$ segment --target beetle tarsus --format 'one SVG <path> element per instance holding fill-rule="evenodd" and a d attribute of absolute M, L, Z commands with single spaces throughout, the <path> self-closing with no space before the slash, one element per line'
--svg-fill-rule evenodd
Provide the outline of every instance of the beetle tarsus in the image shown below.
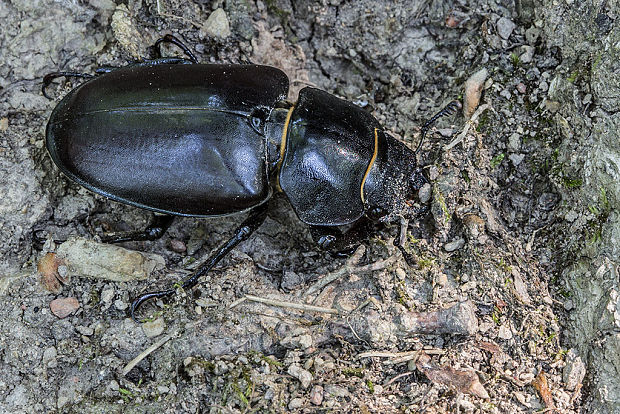
<path fill-rule="evenodd" d="M 148 227 L 141 231 L 136 231 L 121 233 L 116 233 L 105 235 L 101 237 L 102 242 L 107 243 L 120 243 L 132 241 L 153 241 L 162 237 L 166 232 L 174 220 L 174 217 L 170 215 L 155 215 Z"/>
<path fill-rule="evenodd" d="M 248 218 L 235 230 L 234 234 L 228 241 L 209 257 L 207 261 L 193 274 L 182 283 L 180 287 L 184 290 L 188 290 L 196 286 L 200 278 L 205 275 L 224 257 L 241 242 L 246 240 L 258 229 L 265 219 L 267 214 L 267 202 L 254 209 Z M 153 298 L 160 298 L 172 295 L 176 292 L 176 288 L 148 293 L 140 296 L 133 301 L 130 308 L 130 312 L 132 319 L 136 320 L 135 313 L 142 303 Z"/>
<path fill-rule="evenodd" d="M 44 76 L 42 83 L 42 94 L 49 99 L 53 99 L 48 95 L 46 90 L 54 79 L 61 77 L 69 77 L 84 78 L 89 79 L 94 77 L 94 75 L 84 73 L 74 72 L 68 72 L 60 71 L 58 72 L 52 72 Z"/>
<path fill-rule="evenodd" d="M 180 40 L 174 36 L 170 34 L 166 34 L 166 35 L 162 37 L 157 40 L 153 47 L 157 52 L 159 56 L 157 57 L 161 57 L 161 53 L 160 44 L 163 43 L 170 43 L 175 45 L 181 49 L 189 58 L 193 63 L 198 63 L 198 59 L 196 57 L 186 45 Z"/>
<path fill-rule="evenodd" d="M 437 120 L 445 116 L 453 115 L 461 106 L 461 102 L 454 100 L 448 104 L 442 109 L 438 112 L 421 127 L 421 136 L 420 141 L 417 148 L 416 147 L 415 153 L 419 152 L 427 133 Z"/>

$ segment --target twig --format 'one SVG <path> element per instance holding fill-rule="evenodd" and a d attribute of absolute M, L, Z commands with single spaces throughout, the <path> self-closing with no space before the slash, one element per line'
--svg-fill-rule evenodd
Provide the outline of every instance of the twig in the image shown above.
<path fill-rule="evenodd" d="M 478 118 L 486 109 L 490 108 L 490 104 L 484 104 L 479 107 L 472 116 L 470 120 L 467 121 L 462 131 L 453 141 L 443 147 L 444 151 L 448 151 L 452 149 L 452 148 L 460 143 L 466 137 L 469 130 L 474 124 Z"/>
<path fill-rule="evenodd" d="M 322 278 L 313 285 L 305 292 L 305 296 L 309 296 L 317 292 L 334 281 L 350 274 L 359 273 L 365 273 L 385 269 L 398 260 L 396 255 L 392 255 L 386 259 L 361 266 L 353 266 L 352 264 L 359 261 L 364 252 L 361 245 L 356 252 L 347 261 L 345 265 Z"/>
<path fill-rule="evenodd" d="M 234 308 L 240 304 L 246 301 L 248 299 L 244 296 L 236 300 L 230 305 L 229 304 L 229 309 L 233 309 Z"/>
<path fill-rule="evenodd" d="M 123 368 L 122 373 L 123 376 L 127 375 L 138 363 L 164 344 L 174 336 L 173 334 L 168 334 L 163 337 L 158 341 L 149 347 L 141 353 L 135 358 L 131 361 Z"/>
<path fill-rule="evenodd" d="M 422 352 L 429 355 L 441 355 L 445 353 L 445 351 L 441 349 L 424 349 L 422 350 L 411 351 L 392 353 L 394 352 L 375 351 L 371 351 L 362 353 L 357 356 L 357 358 L 368 358 L 377 357 L 388 358 L 392 358 L 392 360 L 384 362 L 387 363 L 392 364 L 404 362 L 414 359 Z"/>
<path fill-rule="evenodd" d="M 413 371 L 409 371 L 409 372 L 402 373 L 389 380 L 387 383 L 385 383 L 384 387 L 386 387 L 390 385 L 397 380 L 403 377 L 408 376 L 413 374 Z"/>
<path fill-rule="evenodd" d="M 339 314 L 340 312 L 336 309 L 295 303 L 263 298 L 251 295 L 245 295 L 245 298 L 248 300 L 273 306 L 296 309 L 304 311 L 319 312 L 331 314 Z"/>

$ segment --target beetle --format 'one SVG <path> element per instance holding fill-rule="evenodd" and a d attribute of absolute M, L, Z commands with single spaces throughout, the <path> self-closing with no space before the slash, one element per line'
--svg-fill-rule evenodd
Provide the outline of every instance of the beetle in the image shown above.
<path fill-rule="evenodd" d="M 371 114 L 357 106 L 319 89 L 308 87 L 302 89 L 295 105 L 286 101 L 289 81 L 285 73 L 276 68 L 258 65 L 200 64 L 186 45 L 172 35 L 167 35 L 155 42 L 155 50 L 162 43 L 172 43 L 181 48 L 188 58 L 157 58 L 118 68 L 100 69 L 96 75 L 54 71 L 43 79 L 43 94 L 54 78 L 75 76 L 88 79 L 64 97 L 52 112 L 46 130 L 46 146 L 53 161 L 68 178 L 88 189 L 107 198 L 159 213 L 145 231 L 103 237 L 103 241 L 114 243 L 132 240 L 154 240 L 162 236 L 175 216 L 210 217 L 250 212 L 229 240 L 216 250 L 198 270 L 182 283 L 182 289 L 190 289 L 229 252 L 253 233 L 265 219 L 267 202 L 275 190 L 283 192 L 301 221 L 310 226 L 314 238 L 323 249 L 339 251 L 356 244 L 365 233 L 369 222 L 413 215 L 412 201 L 426 180 L 416 162 L 416 152 L 388 134 Z M 133 301 L 129 312 L 134 319 L 136 310 L 144 301 L 174 294 L 175 288 L 143 294 Z M 437 118 L 454 112 L 459 104 L 452 102 L 422 127 L 422 138 Z"/>

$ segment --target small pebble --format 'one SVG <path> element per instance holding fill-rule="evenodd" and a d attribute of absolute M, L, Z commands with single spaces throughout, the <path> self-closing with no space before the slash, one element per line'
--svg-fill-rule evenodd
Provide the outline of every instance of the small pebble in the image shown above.
<path fill-rule="evenodd" d="M 111 303 L 114 296 L 114 290 L 113 288 L 109 288 L 104 290 L 103 291 L 101 294 L 101 301 L 105 303 Z"/>
<path fill-rule="evenodd" d="M 84 326 L 78 325 L 80 326 L 76 326 L 76 330 L 82 335 L 87 336 L 92 336 L 94 332 L 94 329 L 90 327 Z"/>
<path fill-rule="evenodd" d="M 461 248 L 465 245 L 465 240 L 462 238 L 458 238 L 460 239 L 455 240 L 444 245 L 444 249 L 448 252 L 452 252 Z"/>
<path fill-rule="evenodd" d="M 170 240 L 170 249 L 175 252 L 178 253 L 182 253 L 186 252 L 187 248 L 184 242 L 178 239 L 174 239 Z"/>
<path fill-rule="evenodd" d="M 498 334 L 498 337 L 502 339 L 508 340 L 512 339 L 513 335 L 511 330 L 508 324 L 504 324 L 500 326 Z"/>
<path fill-rule="evenodd" d="M 160 335 L 164 331 L 165 327 L 165 323 L 163 318 L 160 317 L 152 321 L 144 322 L 141 326 L 143 331 L 147 337 L 152 338 Z"/>
<path fill-rule="evenodd" d="M 327 385 L 325 388 L 325 392 L 330 395 L 336 397 L 341 397 L 341 398 L 350 396 L 350 392 L 345 388 L 337 385 Z"/>
<path fill-rule="evenodd" d="M 523 154 L 512 154 L 508 156 L 510 157 L 509 158 L 515 166 L 517 166 L 522 162 L 525 157 L 525 155 Z"/>
<path fill-rule="evenodd" d="M 304 403 L 304 399 L 302 398 L 293 398 L 289 403 L 288 408 L 289 410 L 293 410 L 298 409 L 302 407 Z"/>
<path fill-rule="evenodd" d="M 231 35 L 231 32 L 227 15 L 225 11 L 221 8 L 218 8 L 210 14 L 203 26 L 203 29 L 207 36 L 214 37 L 225 38 Z"/>
<path fill-rule="evenodd" d="M 8 118 L 4 117 L 0 119 L 0 132 L 4 132 L 8 130 L 9 123 L 8 122 Z"/>
<path fill-rule="evenodd" d="M 533 46 L 523 45 L 521 48 L 522 53 L 519 57 L 520 61 L 525 64 L 532 62 L 535 53 L 535 49 Z"/>
<path fill-rule="evenodd" d="M 586 372 L 586 368 L 584 363 L 581 358 L 573 348 L 566 354 L 566 365 L 563 370 L 562 376 L 567 389 L 571 391 L 575 390 L 582 382 L 585 376 Z"/>
<path fill-rule="evenodd" d="M 527 88 L 525 84 L 521 82 L 518 84 L 517 84 L 516 88 L 519 93 L 524 94 L 527 92 Z"/>
<path fill-rule="evenodd" d="M 506 40 L 509 38 L 516 26 L 514 22 L 509 19 L 505 17 L 501 17 L 497 22 L 496 26 L 498 35 L 503 39 Z"/>
<path fill-rule="evenodd" d="M 514 133 L 509 137 L 508 141 L 508 145 L 509 149 L 513 151 L 517 151 L 520 149 L 521 145 L 521 138 L 519 134 L 518 133 Z"/>
<path fill-rule="evenodd" d="M 55 347 L 48 347 L 50 348 L 46 348 L 43 354 L 42 361 L 43 365 L 47 365 L 48 367 L 53 368 L 58 365 L 57 364 L 57 351 Z"/>
<path fill-rule="evenodd" d="M 120 299 L 117 299 L 114 303 L 115 308 L 118 310 L 122 311 L 126 309 L 127 309 L 128 305 L 126 302 Z"/>
<path fill-rule="evenodd" d="M 420 189 L 418 193 L 418 196 L 421 203 L 424 204 L 428 203 L 430 201 L 432 194 L 432 188 L 430 184 L 429 183 L 425 183 Z"/>
<path fill-rule="evenodd" d="M 308 388 L 310 385 L 313 378 L 312 374 L 297 364 L 291 364 L 288 369 L 288 374 L 296 378 L 300 381 L 303 388 Z"/>
<path fill-rule="evenodd" d="M 541 33 L 541 29 L 534 27 L 529 27 L 525 32 L 525 37 L 528 44 L 534 46 L 536 43 Z"/>
<path fill-rule="evenodd" d="M 62 319 L 70 315 L 76 311 L 80 307 L 79 303 L 77 299 L 73 297 L 63 298 L 54 299 L 50 304 L 50 308 L 51 312 L 59 318 Z"/>
<path fill-rule="evenodd" d="M 322 386 L 318 385 L 317 385 L 312 388 L 312 389 L 310 393 L 310 402 L 314 405 L 319 406 L 322 404 L 324 395 L 324 390 Z"/>
<path fill-rule="evenodd" d="M 487 69 L 483 68 L 469 77 L 464 86 L 464 97 L 463 112 L 465 119 L 469 119 L 472 116 L 479 104 L 483 88 L 486 80 L 489 74 Z"/>

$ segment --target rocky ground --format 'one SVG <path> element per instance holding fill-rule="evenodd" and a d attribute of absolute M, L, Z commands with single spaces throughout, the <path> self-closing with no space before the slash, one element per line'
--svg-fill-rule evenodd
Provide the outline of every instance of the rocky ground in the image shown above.
<path fill-rule="evenodd" d="M 195 1 L 166 0 L 62 2 L 13 0 L 0 3 L 3 28 L 0 37 L 0 246 L 0 411 L 5 412 L 482 412 L 611 412 L 618 409 L 617 367 L 613 350 L 617 334 L 617 212 L 618 188 L 617 149 L 618 79 L 613 57 L 618 55 L 617 3 L 572 7 L 570 1 L 535 6 L 532 2 L 356 1 Z M 310 84 L 349 100 L 372 112 L 391 134 L 416 148 L 420 125 L 451 100 L 461 99 L 464 111 L 440 121 L 417 157 L 431 183 L 418 194 L 427 212 L 412 220 L 380 227 L 351 257 L 338 259 L 318 250 L 281 193 L 272 197 L 268 219 L 252 238 L 234 251 L 192 291 L 143 307 L 139 324 L 128 318 L 128 306 L 137 294 L 166 287 L 187 275 L 232 233 L 244 216 L 203 220 L 179 218 L 161 240 L 111 246 L 99 242 L 104 233 L 144 228 L 151 216 L 145 211 L 108 201 L 66 180 L 52 163 L 44 147 L 45 124 L 53 107 L 78 81 L 60 79 L 50 87 L 51 101 L 40 94 L 41 78 L 51 71 L 68 70 L 91 73 L 100 66 L 118 66 L 152 57 L 149 45 L 166 32 L 184 39 L 201 62 L 258 63 L 284 68 L 291 81 L 291 101 L 302 87 Z M 393 243 L 403 228 L 407 260 Z M 165 48 L 166 55 L 179 55 L 178 48 Z M 587 37 L 592 23 L 598 35 Z"/>

